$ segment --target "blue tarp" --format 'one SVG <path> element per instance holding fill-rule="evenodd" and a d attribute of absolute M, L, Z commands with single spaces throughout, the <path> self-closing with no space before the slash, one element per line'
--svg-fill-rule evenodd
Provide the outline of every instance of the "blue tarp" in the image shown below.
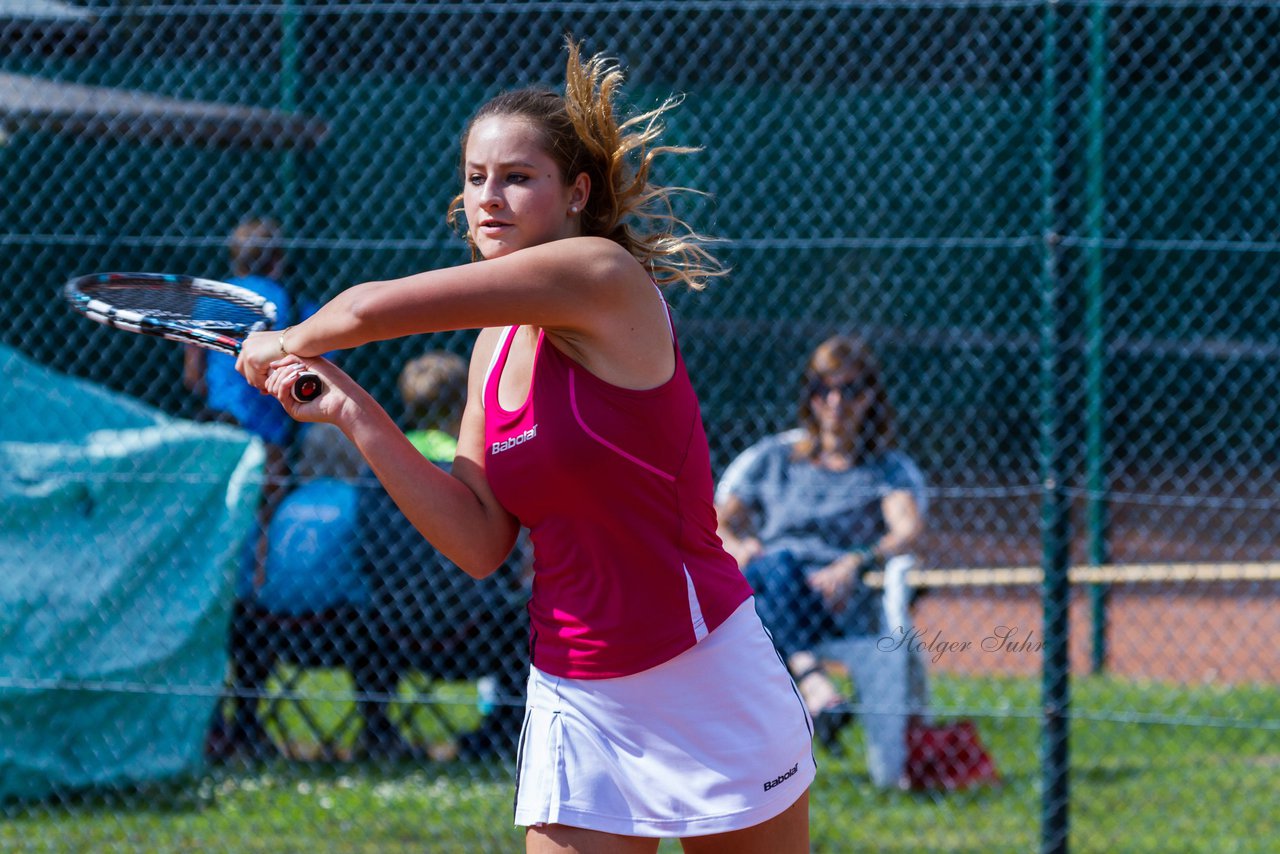
<path fill-rule="evenodd" d="M 228 624 L 237 559 L 258 503 L 263 457 L 261 442 L 237 428 L 178 420 L 102 387 L 48 370 L 12 350 L 0 346 L 0 797 L 37 798 L 61 789 L 150 782 L 180 776 L 201 766 L 203 738 L 226 672 Z"/>

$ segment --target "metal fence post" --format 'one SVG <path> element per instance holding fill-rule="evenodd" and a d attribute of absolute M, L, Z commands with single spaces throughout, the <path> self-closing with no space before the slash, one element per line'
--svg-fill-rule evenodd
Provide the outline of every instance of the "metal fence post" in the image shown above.
<path fill-rule="evenodd" d="M 1043 60 L 1042 145 L 1043 257 L 1040 316 L 1040 464 L 1042 479 L 1041 521 L 1042 533 L 1044 643 L 1042 671 L 1042 737 L 1041 854 L 1066 854 L 1069 825 L 1069 751 L 1068 581 L 1069 511 L 1063 480 L 1064 439 L 1062 434 L 1061 397 L 1063 350 L 1062 273 L 1065 224 L 1061 221 L 1060 174 L 1062 154 L 1059 80 L 1057 76 L 1059 15 L 1055 2 L 1045 5 Z"/>
<path fill-rule="evenodd" d="M 1090 9 L 1086 169 L 1086 235 L 1085 270 L 1086 284 L 1085 327 L 1086 462 L 1088 562 L 1096 567 L 1108 563 L 1110 558 L 1106 388 L 1107 381 L 1103 241 L 1106 211 L 1105 176 L 1106 45 L 1107 9 L 1103 3 L 1094 3 Z M 1091 671 L 1097 673 L 1106 669 L 1108 625 L 1108 584 L 1090 585 L 1091 641 Z"/>

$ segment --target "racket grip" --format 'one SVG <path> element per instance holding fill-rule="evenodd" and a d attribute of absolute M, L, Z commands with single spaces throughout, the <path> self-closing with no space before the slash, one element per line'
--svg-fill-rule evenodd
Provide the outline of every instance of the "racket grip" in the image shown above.
<path fill-rule="evenodd" d="M 306 370 L 296 378 L 292 387 L 291 394 L 296 402 L 310 402 L 319 397 L 324 392 L 324 385 L 318 374 Z"/>

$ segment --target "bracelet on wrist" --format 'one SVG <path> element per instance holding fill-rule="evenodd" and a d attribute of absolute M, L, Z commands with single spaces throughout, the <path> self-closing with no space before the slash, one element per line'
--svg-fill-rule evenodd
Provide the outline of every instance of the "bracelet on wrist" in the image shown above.
<path fill-rule="evenodd" d="M 285 335 L 292 327 L 288 326 L 279 333 L 278 344 L 281 356 L 286 356 L 290 355 L 285 343 Z"/>
<path fill-rule="evenodd" d="M 879 557 L 874 546 L 863 546 L 851 550 L 849 554 L 857 559 L 861 567 L 866 567 L 879 561 Z"/>

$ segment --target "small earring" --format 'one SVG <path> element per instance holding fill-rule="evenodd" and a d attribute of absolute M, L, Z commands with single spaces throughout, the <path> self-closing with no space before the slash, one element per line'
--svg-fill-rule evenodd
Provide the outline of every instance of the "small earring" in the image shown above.
<path fill-rule="evenodd" d="M 569 208 L 569 213 L 571 214 L 575 214 L 575 216 L 578 212 L 578 208 L 575 204 Z"/>

